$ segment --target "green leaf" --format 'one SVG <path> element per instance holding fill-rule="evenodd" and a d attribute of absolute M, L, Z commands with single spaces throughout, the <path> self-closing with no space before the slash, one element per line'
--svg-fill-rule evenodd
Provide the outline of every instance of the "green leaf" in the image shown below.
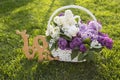
<path fill-rule="evenodd" d="M 75 49 L 73 51 L 72 49 L 71 59 L 74 59 L 77 55 L 78 57 L 79 50 Z"/>
<path fill-rule="evenodd" d="M 64 34 L 64 32 L 61 28 L 60 31 L 61 33 L 59 34 Z"/>
<path fill-rule="evenodd" d="M 98 52 L 98 54 L 101 50 L 102 52 L 102 48 L 93 48 L 89 50 L 91 51 Z"/>
<path fill-rule="evenodd" d="M 88 44 L 92 43 L 91 42 L 91 40 L 92 39 L 88 38 L 84 40 L 83 43 Z"/>
<path fill-rule="evenodd" d="M 88 51 L 87 54 L 89 54 L 85 57 L 87 60 L 88 61 L 94 61 L 95 59 L 95 52 L 93 51 Z"/>
<path fill-rule="evenodd" d="M 87 49 L 89 49 L 91 47 L 87 44 L 84 44 Z"/>
<path fill-rule="evenodd" d="M 96 57 L 96 53 L 93 51 L 88 51 L 84 53 L 79 53 L 78 57 L 78 61 L 85 59 L 88 61 L 95 61 Z"/>
<path fill-rule="evenodd" d="M 54 22 L 52 22 L 52 25 L 57 26 L 59 26 Z"/>
<path fill-rule="evenodd" d="M 60 33 L 60 36 L 65 39 L 69 41 L 71 41 L 71 38 L 62 33 Z"/>
<path fill-rule="evenodd" d="M 55 47 L 56 43 L 53 43 L 50 49 L 51 52 L 53 49 L 55 49 Z"/>
<path fill-rule="evenodd" d="M 78 22 L 79 20 L 80 19 L 76 18 L 75 21 Z"/>
<path fill-rule="evenodd" d="M 83 53 L 79 53 L 78 57 L 78 61 L 83 60 Z"/>
<path fill-rule="evenodd" d="M 46 41 L 49 42 L 51 42 L 49 41 L 53 38 L 50 36 L 46 36 Z"/>
<path fill-rule="evenodd" d="M 88 53 L 79 53 L 78 57 L 78 61 L 85 59 L 85 57 L 86 57 Z"/>
<path fill-rule="evenodd" d="M 55 49 L 59 48 L 58 47 L 57 40 L 55 43 Z"/>

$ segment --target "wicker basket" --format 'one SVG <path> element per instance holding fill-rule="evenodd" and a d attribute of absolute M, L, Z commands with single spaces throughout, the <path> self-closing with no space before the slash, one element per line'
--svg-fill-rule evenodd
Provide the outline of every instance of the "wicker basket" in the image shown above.
<path fill-rule="evenodd" d="M 86 59 L 79 61 L 78 60 L 78 56 L 73 59 L 71 59 L 71 50 L 62 50 L 58 48 L 56 51 L 55 49 L 51 51 L 51 53 L 53 56 L 54 57 L 59 57 L 59 61 L 72 62 L 82 62 L 86 61 Z M 66 6 L 59 8 L 58 9 L 54 11 L 49 20 L 48 23 L 47 27 L 49 28 L 52 20 L 53 20 L 53 18 L 56 14 L 62 10 L 70 8 L 73 8 L 85 11 L 87 14 L 91 16 L 94 21 L 97 21 L 94 15 L 87 9 L 81 6 L 71 5 L 67 5 L 69 6 Z M 51 46 L 54 41 L 52 41 L 49 43 L 49 47 L 51 47 Z M 98 29 L 98 27 L 96 28 Z M 80 19 L 79 18 L 79 20 L 80 20 Z M 97 30 L 97 31 L 98 31 L 99 30 Z"/>

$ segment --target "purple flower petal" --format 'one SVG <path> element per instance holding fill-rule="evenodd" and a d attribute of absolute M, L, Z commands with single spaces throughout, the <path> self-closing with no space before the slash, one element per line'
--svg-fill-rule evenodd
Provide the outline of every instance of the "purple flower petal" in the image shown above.
<path fill-rule="evenodd" d="M 83 32 L 87 30 L 87 25 L 85 24 L 81 24 L 80 27 L 80 32 Z"/>
<path fill-rule="evenodd" d="M 97 30 L 97 26 L 98 27 L 98 31 L 100 31 L 102 27 L 102 25 L 95 21 L 91 21 L 88 23 L 88 27 L 91 29 Z"/>
<path fill-rule="evenodd" d="M 106 46 L 108 49 L 112 49 L 113 44 L 113 40 L 111 38 L 107 37 L 99 36 L 98 38 L 98 42 L 101 43 L 102 46 Z"/>
<path fill-rule="evenodd" d="M 73 49 L 76 47 L 77 47 L 82 44 L 82 42 L 80 38 L 77 37 L 73 38 L 73 39 L 70 43 L 70 48 Z"/>
<path fill-rule="evenodd" d="M 67 40 L 66 40 L 63 38 L 59 38 L 58 43 L 58 47 L 63 50 L 65 49 L 68 43 Z"/>
<path fill-rule="evenodd" d="M 100 32 L 98 32 L 98 35 L 104 37 L 108 37 L 108 35 L 106 34 L 104 34 Z"/>
<path fill-rule="evenodd" d="M 64 13 L 60 13 L 59 16 L 64 16 Z"/>
<path fill-rule="evenodd" d="M 87 50 L 87 49 L 84 44 L 81 44 L 80 47 L 80 51 L 82 52 L 86 52 Z"/>

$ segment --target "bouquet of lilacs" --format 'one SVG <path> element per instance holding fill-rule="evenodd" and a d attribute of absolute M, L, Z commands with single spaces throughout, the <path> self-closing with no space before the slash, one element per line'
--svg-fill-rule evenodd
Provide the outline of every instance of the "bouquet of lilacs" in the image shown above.
<path fill-rule="evenodd" d="M 69 54 L 68 56 L 72 58 L 68 59 L 67 57 L 64 61 L 68 61 L 72 60 L 77 57 L 77 61 L 92 59 L 94 55 L 94 53 L 98 53 L 105 47 L 109 49 L 112 49 L 113 43 L 113 41 L 108 35 L 101 32 L 102 26 L 99 22 L 95 21 L 90 21 L 86 24 L 82 22 L 82 21 L 78 15 L 73 15 L 72 11 L 70 10 L 66 10 L 65 12 L 58 15 L 59 16 L 54 17 L 52 25 L 47 29 L 46 33 L 48 42 L 49 42 L 50 49 L 53 54 L 51 54 L 55 57 L 57 56 L 62 60 L 63 56 L 64 57 L 64 59 L 68 52 Z M 65 53 L 64 54 L 64 55 L 61 54 Z"/>

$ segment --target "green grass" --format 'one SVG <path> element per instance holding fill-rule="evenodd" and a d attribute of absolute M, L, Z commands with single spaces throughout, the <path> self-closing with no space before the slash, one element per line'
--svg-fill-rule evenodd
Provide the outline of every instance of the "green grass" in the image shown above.
<path fill-rule="evenodd" d="M 120 1 L 118 0 L 0 0 L 0 80 L 120 80 Z M 30 45 L 32 45 L 32 39 L 37 35 L 44 35 L 47 26 L 47 22 L 50 16 L 54 10 L 65 5 L 69 5 L 70 4 L 74 4 L 83 6 L 87 8 L 97 17 L 98 21 L 102 22 L 103 27 L 102 32 L 107 33 L 108 33 L 110 37 L 114 40 L 114 45 L 112 50 L 109 50 L 105 49 L 102 51 L 103 55 L 103 59 L 97 60 L 97 62 L 72 63 L 61 62 L 57 61 L 46 62 L 38 63 L 36 58 L 31 61 L 27 60 L 21 49 L 23 45 L 23 41 L 21 37 L 15 33 L 15 30 L 22 30 L 26 29 L 28 34 L 30 34 Z M 81 12 L 77 10 L 74 10 L 75 13 L 79 15 L 80 14 L 83 20 L 88 19 L 89 19 L 89 16 L 87 16 Z"/>

